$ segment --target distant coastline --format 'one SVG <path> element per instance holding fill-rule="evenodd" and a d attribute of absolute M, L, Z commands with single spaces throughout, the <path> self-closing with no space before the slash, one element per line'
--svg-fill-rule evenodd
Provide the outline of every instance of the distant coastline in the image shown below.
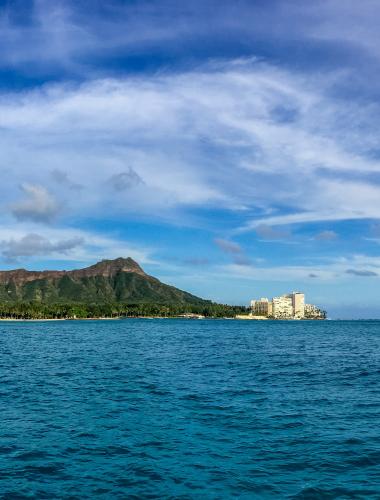
<path fill-rule="evenodd" d="M 253 321 L 262 321 L 264 320 L 268 322 L 291 321 L 297 322 L 302 321 L 302 322 L 307 321 L 307 322 L 314 321 L 322 321 L 321 319 L 305 318 L 300 320 L 294 319 L 286 319 L 264 318 L 259 319 L 246 316 L 225 317 L 215 316 L 206 316 L 193 318 L 180 315 L 178 316 L 129 316 L 107 317 L 63 318 L 55 317 L 57 318 L 18 318 L 6 317 L 0 318 L 0 322 L 46 322 L 69 321 L 115 321 L 133 319 L 165 319 L 170 320 L 177 319 L 190 321 L 201 320 L 222 320 Z"/>
<path fill-rule="evenodd" d="M 272 299 L 264 298 L 252 300 L 249 306 L 241 306 L 216 303 L 164 283 L 146 273 L 138 263 L 131 258 L 120 257 L 112 260 L 105 259 L 88 267 L 68 271 L 56 270 L 32 271 L 22 268 L 5 271 L 0 271 L 0 320 L 83 320 L 137 318 L 231 319 L 244 320 L 302 320 L 307 319 L 320 320 L 326 318 L 326 312 L 311 304 L 306 304 L 304 292 L 292 292 Z"/>

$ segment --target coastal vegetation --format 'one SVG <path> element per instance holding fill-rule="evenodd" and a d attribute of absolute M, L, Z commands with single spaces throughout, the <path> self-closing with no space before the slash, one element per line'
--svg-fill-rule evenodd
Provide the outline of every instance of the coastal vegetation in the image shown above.
<path fill-rule="evenodd" d="M 201 304 L 189 304 L 179 303 L 175 304 L 153 303 L 106 303 L 102 304 L 68 303 L 46 304 L 39 302 L 23 302 L 11 303 L 0 303 L 0 319 L 73 319 L 106 318 L 149 317 L 178 317 L 186 315 L 196 315 L 203 316 L 207 318 L 233 318 L 237 315 L 247 313 L 248 309 L 242 306 L 233 306 L 208 302 Z"/>

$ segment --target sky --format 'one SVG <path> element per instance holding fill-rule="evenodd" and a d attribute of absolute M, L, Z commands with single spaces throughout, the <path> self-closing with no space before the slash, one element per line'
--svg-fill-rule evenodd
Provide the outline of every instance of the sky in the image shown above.
<path fill-rule="evenodd" d="M 234 0 L 151 1 L 91 0 L 0 0 L 0 269 L 70 269 L 87 266 L 105 258 L 133 257 L 147 272 L 172 285 L 217 302 L 247 305 L 252 298 L 279 295 L 294 290 L 305 291 L 307 301 L 326 309 L 330 318 L 380 318 L 380 247 L 380 7 L 377 0 Z"/>

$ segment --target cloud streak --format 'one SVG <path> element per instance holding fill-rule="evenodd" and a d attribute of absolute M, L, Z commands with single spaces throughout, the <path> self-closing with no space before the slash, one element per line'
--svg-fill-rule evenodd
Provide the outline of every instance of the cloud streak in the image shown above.
<path fill-rule="evenodd" d="M 373 277 L 378 276 L 378 273 L 373 271 L 367 270 L 349 269 L 345 271 L 348 274 L 361 277 Z"/>

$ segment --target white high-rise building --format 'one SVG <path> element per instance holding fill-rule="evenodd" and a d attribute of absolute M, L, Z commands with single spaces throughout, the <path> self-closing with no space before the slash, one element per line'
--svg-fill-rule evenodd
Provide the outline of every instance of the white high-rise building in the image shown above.
<path fill-rule="evenodd" d="M 290 319 L 294 317 L 293 301 L 291 296 L 287 295 L 283 295 L 279 297 L 275 297 L 272 299 L 273 307 L 273 317 L 277 319 Z"/>
<path fill-rule="evenodd" d="M 293 314 L 295 318 L 304 318 L 305 312 L 305 296 L 303 293 L 299 292 L 294 292 L 291 294 L 293 309 Z"/>

